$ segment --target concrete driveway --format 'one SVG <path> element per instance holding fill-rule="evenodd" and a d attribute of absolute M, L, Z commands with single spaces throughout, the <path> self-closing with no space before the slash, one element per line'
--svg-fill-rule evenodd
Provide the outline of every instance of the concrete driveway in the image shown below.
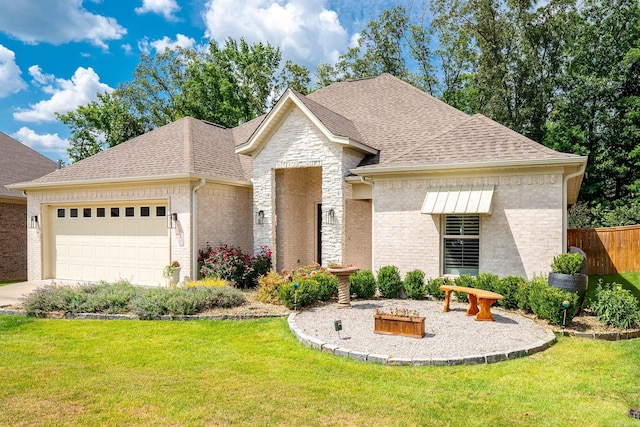
<path fill-rule="evenodd" d="M 21 299 L 24 296 L 39 288 L 51 284 L 54 280 L 39 280 L 37 281 L 33 281 L 21 282 L 4 286 L 0 286 L 0 307 L 5 307 L 17 304 Z"/>

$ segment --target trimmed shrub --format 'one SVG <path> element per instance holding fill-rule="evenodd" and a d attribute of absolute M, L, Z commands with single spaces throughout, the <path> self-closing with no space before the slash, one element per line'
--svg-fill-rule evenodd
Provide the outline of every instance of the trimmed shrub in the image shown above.
<path fill-rule="evenodd" d="M 381 295 L 385 298 L 396 298 L 403 286 L 403 283 L 400 277 L 399 271 L 396 266 L 384 266 L 380 268 L 377 277 L 377 282 Z"/>
<path fill-rule="evenodd" d="M 566 311 L 566 323 L 570 323 L 572 319 L 578 312 L 578 297 L 576 293 L 568 292 L 559 288 L 549 286 L 547 282 L 542 280 L 535 280 L 530 283 L 528 295 L 528 299 L 531 311 L 539 317 L 549 321 L 551 324 L 558 325 L 562 324 L 564 313 L 563 301 L 569 301 L 569 306 Z"/>
<path fill-rule="evenodd" d="M 498 289 L 500 279 L 497 275 L 490 273 L 479 273 L 476 277 L 476 282 L 474 287 L 476 288 L 494 292 L 497 292 L 497 287 Z"/>
<path fill-rule="evenodd" d="M 131 301 L 130 306 L 131 311 L 138 315 L 140 319 L 144 320 L 153 319 L 163 315 L 167 314 L 167 306 L 166 302 L 167 296 L 167 289 L 161 288 L 151 288 L 149 289 L 145 289 L 141 292 Z"/>
<path fill-rule="evenodd" d="M 418 269 L 408 272 L 403 283 L 405 292 L 409 298 L 414 299 L 424 299 L 426 292 L 426 287 L 424 281 L 425 274 L 421 270 Z"/>
<path fill-rule="evenodd" d="M 265 303 L 276 304 L 282 304 L 282 303 L 278 295 L 278 288 L 287 281 L 274 271 L 272 271 L 262 276 L 258 280 L 258 288 L 256 296 L 257 300 Z"/>
<path fill-rule="evenodd" d="M 551 267 L 553 273 L 559 273 L 571 275 L 576 275 L 580 273 L 584 261 L 584 257 L 579 253 L 563 253 L 554 257 Z"/>
<path fill-rule="evenodd" d="M 200 267 L 199 271 L 202 276 L 206 278 L 219 278 L 227 280 L 238 287 L 246 288 L 256 286 L 258 277 L 267 273 L 271 267 L 271 252 L 268 247 L 262 246 L 259 254 L 252 256 L 244 253 L 239 247 L 235 247 L 224 244 L 217 247 L 213 248 L 207 244 L 203 249 L 199 250 L 198 262 Z"/>
<path fill-rule="evenodd" d="M 518 308 L 519 298 L 518 300 L 519 291 L 521 284 L 526 283 L 525 279 L 519 276 L 507 276 L 500 279 L 497 285 L 496 292 L 504 296 L 504 299 L 498 301 L 498 304 L 509 309 L 514 309 Z"/>
<path fill-rule="evenodd" d="M 318 299 L 318 284 L 315 280 L 304 278 L 300 278 L 295 281 L 299 286 L 296 293 L 294 286 L 294 282 L 286 282 L 278 288 L 278 295 L 283 305 L 290 309 L 304 307 L 310 305 Z"/>
<path fill-rule="evenodd" d="M 465 274 L 459 276 L 454 279 L 454 283 L 456 286 L 476 288 L 476 277 Z M 458 292 L 454 291 L 454 296 L 455 294 L 457 300 L 461 302 L 468 302 L 468 295 L 463 292 Z"/>
<path fill-rule="evenodd" d="M 614 282 L 609 284 L 603 285 L 601 280 L 599 280 L 595 298 L 591 304 L 591 308 L 597 320 L 603 323 L 607 326 L 624 329 L 630 328 L 640 321 L 640 304 L 636 298 L 627 290 L 622 288 L 622 286 Z"/>
<path fill-rule="evenodd" d="M 359 270 L 349 276 L 350 290 L 351 296 L 355 295 L 355 298 L 368 299 L 374 297 L 376 290 L 376 283 L 374 275 L 371 270 L 365 269 L 363 270 Z"/>
<path fill-rule="evenodd" d="M 316 281 L 318 286 L 318 299 L 322 301 L 327 301 L 335 297 L 337 297 L 339 280 L 335 275 L 326 273 L 318 273 L 312 276 L 311 276 L 310 280 Z"/>
<path fill-rule="evenodd" d="M 429 279 L 427 282 L 427 290 L 430 295 L 439 300 L 444 299 L 445 295 L 445 291 L 440 290 L 439 287 L 442 285 L 453 285 L 454 283 L 450 278 L 446 277 L 436 277 L 438 278 Z"/>

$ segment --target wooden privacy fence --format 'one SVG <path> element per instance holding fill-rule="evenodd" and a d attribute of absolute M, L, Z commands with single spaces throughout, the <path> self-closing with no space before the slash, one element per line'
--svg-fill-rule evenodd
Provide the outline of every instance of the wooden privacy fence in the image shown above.
<path fill-rule="evenodd" d="M 602 275 L 629 272 L 640 272 L 640 224 L 631 226 L 588 229 L 567 229 L 567 241 L 569 246 L 575 246 L 583 250 L 587 256 L 587 274 Z"/>

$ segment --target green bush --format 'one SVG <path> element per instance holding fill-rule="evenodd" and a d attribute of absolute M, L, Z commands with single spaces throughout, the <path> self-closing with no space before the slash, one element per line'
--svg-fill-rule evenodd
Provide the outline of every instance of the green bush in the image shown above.
<path fill-rule="evenodd" d="M 384 266 L 380 268 L 377 277 L 377 282 L 381 295 L 385 298 L 396 298 L 403 285 L 397 266 Z"/>
<path fill-rule="evenodd" d="M 424 299 L 426 292 L 426 287 L 424 281 L 425 274 L 421 270 L 418 269 L 408 272 L 403 283 L 405 292 L 409 298 L 414 299 Z"/>
<path fill-rule="evenodd" d="M 499 287 L 499 283 L 500 279 L 497 275 L 490 273 L 479 273 L 476 277 L 476 282 L 474 287 L 476 288 L 494 292 L 497 292 L 497 288 Z"/>
<path fill-rule="evenodd" d="M 310 280 L 316 281 L 318 286 L 318 299 L 322 301 L 327 301 L 337 296 L 339 280 L 335 275 L 327 273 L 318 273 L 312 276 L 311 276 Z"/>
<path fill-rule="evenodd" d="M 286 282 L 279 287 L 278 292 L 279 297 L 283 305 L 290 309 L 304 307 L 310 305 L 318 299 L 318 282 L 308 278 L 301 278 L 294 282 Z M 298 283 L 298 288 L 296 293 L 294 286 L 294 283 Z"/>
<path fill-rule="evenodd" d="M 153 319 L 163 315 L 167 314 L 167 289 L 161 288 L 148 288 L 150 289 L 145 289 L 138 293 L 132 300 L 130 304 L 130 309 L 143 320 Z"/>
<path fill-rule="evenodd" d="M 496 292 L 503 295 L 504 299 L 498 301 L 498 304 L 509 309 L 514 309 L 518 308 L 519 298 L 518 299 L 520 286 L 524 283 L 526 283 L 525 279 L 519 276 L 507 276 L 500 279 L 497 285 Z"/>
<path fill-rule="evenodd" d="M 349 276 L 350 290 L 351 295 L 355 296 L 355 298 L 366 299 L 372 298 L 375 294 L 376 290 L 376 283 L 374 275 L 371 270 L 363 269 L 364 270 L 359 270 Z"/>
<path fill-rule="evenodd" d="M 454 283 L 456 286 L 476 288 L 476 277 L 465 274 L 459 276 L 454 279 Z M 468 295 L 463 292 L 455 292 L 454 290 L 454 294 L 457 300 L 461 302 L 468 302 Z"/>
<path fill-rule="evenodd" d="M 256 286 L 258 278 L 262 275 L 266 274 L 271 268 L 271 261 L 272 251 L 266 246 L 262 246 L 260 251 L 256 256 L 251 256 L 243 252 L 240 247 L 235 247 L 224 244 L 217 247 L 213 248 L 207 243 L 205 247 L 199 250 L 198 262 L 199 268 L 199 273 L 205 278 L 219 278 L 227 280 L 236 286 L 246 288 Z"/>
<path fill-rule="evenodd" d="M 640 304 L 636 298 L 627 290 L 622 288 L 622 286 L 614 282 L 603 286 L 602 280 L 599 280 L 595 298 L 591 304 L 591 308 L 597 320 L 608 326 L 624 329 L 633 327 L 640 319 Z"/>
<path fill-rule="evenodd" d="M 569 301 L 569 306 L 566 311 L 566 323 L 570 323 L 572 319 L 578 312 L 578 297 L 576 293 L 569 292 L 558 288 L 549 286 L 548 282 L 536 278 L 529 284 L 528 297 L 528 302 L 533 313 L 555 325 L 562 325 L 564 313 L 563 302 Z"/>
<path fill-rule="evenodd" d="M 439 300 L 444 299 L 445 295 L 445 291 L 438 289 L 442 285 L 453 285 L 454 283 L 450 278 L 439 277 L 430 279 L 427 282 L 427 290 L 428 294 Z"/>
<path fill-rule="evenodd" d="M 578 253 L 563 253 L 554 257 L 553 261 L 551 265 L 552 272 L 565 274 L 572 275 L 576 275 L 580 273 L 584 259 L 582 255 Z"/>

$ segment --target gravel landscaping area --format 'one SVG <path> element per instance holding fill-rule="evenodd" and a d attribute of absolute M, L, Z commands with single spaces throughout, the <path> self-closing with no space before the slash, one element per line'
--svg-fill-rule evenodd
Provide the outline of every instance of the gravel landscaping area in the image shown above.
<path fill-rule="evenodd" d="M 352 309 L 338 309 L 335 302 L 301 311 L 295 315 L 293 322 L 302 333 L 330 345 L 366 354 L 386 355 L 390 358 L 407 359 L 445 359 L 449 360 L 470 359 L 493 354 L 511 354 L 526 355 L 534 349 L 545 348 L 556 339 L 551 330 L 542 326 L 531 319 L 499 308 L 491 308 L 496 321 L 475 321 L 473 316 L 466 316 L 466 304 L 452 302 L 450 312 L 442 312 L 443 302 L 406 300 L 367 300 L 354 302 Z M 419 311 L 420 316 L 425 317 L 425 327 L 426 335 L 422 339 L 374 334 L 374 319 L 375 309 L 385 307 L 406 308 Z M 335 330 L 334 320 L 341 320 L 343 328 L 339 335 Z"/>

